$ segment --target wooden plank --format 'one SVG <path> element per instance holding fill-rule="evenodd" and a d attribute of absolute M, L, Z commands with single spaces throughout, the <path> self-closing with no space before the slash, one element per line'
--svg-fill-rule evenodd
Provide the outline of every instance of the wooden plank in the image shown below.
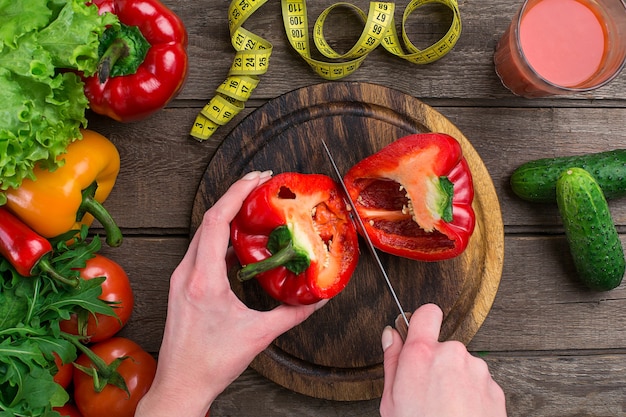
<path fill-rule="evenodd" d="M 517 166 L 529 160 L 546 157 L 597 152 L 626 146 L 626 132 L 621 126 L 626 117 L 626 108 L 607 108 L 585 109 L 571 107 L 546 109 L 542 108 L 464 107 L 439 107 L 433 107 L 454 123 L 469 140 L 483 160 L 493 180 L 500 202 L 505 226 L 516 226 L 518 230 L 541 231 L 561 224 L 556 206 L 537 205 L 522 201 L 511 192 L 508 182 L 510 175 Z M 142 123 L 121 124 L 102 117 L 91 116 L 89 127 L 109 137 L 119 148 L 122 160 L 121 172 L 116 185 L 106 204 L 123 229 L 176 229 L 179 233 L 189 229 L 192 203 L 202 176 L 218 144 L 252 109 L 248 109 L 231 124 L 221 128 L 209 142 L 201 143 L 187 135 L 199 109 L 191 107 L 168 109 Z M 610 203 L 615 222 L 620 225 L 626 225 L 626 203 L 621 199 Z"/>
<path fill-rule="evenodd" d="M 484 358 L 489 365 L 495 380 L 501 385 L 506 395 L 508 417 L 540 416 L 547 417 L 581 416 L 610 417 L 623 416 L 626 411 L 624 388 L 626 384 L 626 353 L 616 354 L 594 354 L 573 356 L 547 352 L 539 355 L 510 356 L 488 355 Z M 379 416 L 379 399 L 360 402 L 338 402 L 315 399 L 297 394 L 271 383 L 252 370 L 248 370 L 219 396 L 211 408 L 211 416 L 238 416 L 269 415 L 277 417 L 298 415 L 305 417 L 358 416 L 362 417 Z"/>
<path fill-rule="evenodd" d="M 514 169 L 528 161 L 541 158 L 576 155 L 597 152 L 626 147 L 626 131 L 620 127 L 626 114 L 622 108 L 611 108 L 582 109 L 578 108 L 519 108 L 515 109 L 499 107 L 476 109 L 454 108 L 439 109 L 442 113 L 453 121 L 472 143 L 485 162 L 494 182 L 500 200 L 505 226 L 535 226 L 534 230 L 561 224 L 556 205 L 534 204 L 523 201 L 513 194 L 509 185 L 509 178 Z M 626 225 L 626 199 L 613 200 L 610 205 L 613 212 L 614 220 L 619 225 Z"/>
<path fill-rule="evenodd" d="M 546 354 L 497 357 L 487 355 L 485 359 L 489 365 L 494 378 L 502 387 L 506 394 L 508 417 L 535 416 L 551 417 L 578 416 L 613 417 L 626 415 L 626 399 L 625 395 L 626 377 L 626 352 L 608 353 L 574 355 L 546 352 Z"/>
<path fill-rule="evenodd" d="M 189 240 L 183 237 L 150 237 L 146 238 L 126 237 L 121 247 L 115 248 L 104 246 L 100 253 L 118 262 L 127 271 L 135 299 L 135 304 L 131 318 L 119 335 L 130 338 L 138 343 L 145 349 L 153 354 L 157 354 L 161 343 L 166 317 L 170 276 L 186 252 Z"/>
<path fill-rule="evenodd" d="M 508 235 L 505 240 L 505 259 L 503 275 L 498 293 L 490 313 L 469 347 L 478 351 L 528 351 L 582 349 L 626 349 L 626 330 L 623 325 L 623 307 L 626 296 L 626 284 L 612 291 L 604 292 L 592 292 L 578 282 L 565 239 L 561 236 L 514 236 Z M 626 236 L 622 235 L 623 245 L 626 241 Z"/>

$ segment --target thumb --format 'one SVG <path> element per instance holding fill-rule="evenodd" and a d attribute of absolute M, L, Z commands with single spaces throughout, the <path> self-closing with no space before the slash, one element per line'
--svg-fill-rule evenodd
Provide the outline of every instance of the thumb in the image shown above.
<path fill-rule="evenodd" d="M 324 306 L 328 301 L 328 299 L 324 299 L 314 304 L 308 305 L 292 305 L 282 304 L 269 311 L 263 312 L 263 318 L 267 323 L 271 323 L 270 332 L 268 335 L 272 340 L 304 321 L 317 310 Z"/>
<path fill-rule="evenodd" d="M 384 353 L 384 381 L 383 392 L 390 392 L 393 386 L 398 365 L 399 357 L 403 347 L 403 343 L 399 333 L 389 325 L 383 331 L 381 339 L 382 346 Z"/>

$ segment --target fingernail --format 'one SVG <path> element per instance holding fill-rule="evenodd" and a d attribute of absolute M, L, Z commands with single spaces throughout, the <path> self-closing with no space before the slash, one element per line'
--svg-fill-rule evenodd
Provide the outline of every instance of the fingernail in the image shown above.
<path fill-rule="evenodd" d="M 260 171 L 251 171 L 244 175 L 241 179 L 244 180 L 251 180 L 256 179 L 260 177 L 261 173 Z"/>
<path fill-rule="evenodd" d="M 322 300 L 316 303 L 315 307 L 315 311 L 319 310 L 320 309 L 325 305 L 328 303 L 329 299 L 322 299 Z"/>
<path fill-rule="evenodd" d="M 265 170 L 267 171 L 260 172 L 259 177 L 261 179 L 263 179 L 271 177 L 273 175 L 273 171 L 271 170 Z"/>
<path fill-rule="evenodd" d="M 393 331 L 391 327 L 392 326 L 386 326 L 383 331 L 382 334 L 381 340 L 383 352 L 387 350 L 393 343 Z"/>

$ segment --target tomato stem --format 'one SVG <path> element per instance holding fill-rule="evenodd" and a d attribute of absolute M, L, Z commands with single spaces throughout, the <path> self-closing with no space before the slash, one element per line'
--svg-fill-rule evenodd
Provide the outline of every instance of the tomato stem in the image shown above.
<path fill-rule="evenodd" d="M 117 370 L 122 361 L 133 358 L 126 356 L 115 359 L 111 364 L 106 364 L 104 360 L 97 355 L 80 341 L 79 337 L 62 331 L 61 335 L 77 347 L 77 349 L 86 355 L 93 365 L 89 367 L 84 366 L 74 363 L 74 367 L 92 377 L 94 384 L 94 390 L 99 393 L 108 385 L 112 385 L 124 391 L 130 398 L 130 392 L 123 377 Z"/>

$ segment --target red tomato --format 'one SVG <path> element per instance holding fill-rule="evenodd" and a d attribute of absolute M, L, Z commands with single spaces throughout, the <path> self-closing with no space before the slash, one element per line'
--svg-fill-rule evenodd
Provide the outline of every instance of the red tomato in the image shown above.
<path fill-rule="evenodd" d="M 64 388 L 67 388 L 70 384 L 72 380 L 74 367 L 71 363 L 63 364 L 60 358 L 57 354 L 53 352 L 55 364 L 56 364 L 57 370 L 53 377 L 54 382 L 60 385 Z"/>
<path fill-rule="evenodd" d="M 60 407 L 55 407 L 54 410 L 58 412 L 63 417 L 83 417 L 75 406 L 71 404 L 65 404 L 64 406 Z"/>
<path fill-rule="evenodd" d="M 94 390 L 93 378 L 85 373 L 78 369 L 74 369 L 74 402 L 84 417 L 133 417 L 139 401 L 151 386 L 156 372 L 156 360 L 136 343 L 128 338 L 114 337 L 93 345 L 89 348 L 107 364 L 111 364 L 116 358 L 127 357 L 116 369 L 125 381 L 131 397 L 123 390 L 113 385 L 108 385 L 99 393 Z M 82 354 L 75 363 L 88 367 L 95 367 L 86 355 Z"/>
<path fill-rule="evenodd" d="M 102 284 L 102 294 L 99 298 L 105 301 L 114 302 L 113 307 L 117 317 L 98 314 L 89 314 L 85 333 L 80 333 L 78 328 L 79 316 L 73 313 L 70 319 L 60 323 L 61 330 L 67 333 L 86 336 L 90 342 L 96 343 L 107 339 L 115 335 L 129 320 L 133 309 L 134 303 L 133 293 L 128 276 L 122 267 L 112 260 L 101 255 L 97 254 L 87 261 L 85 268 L 81 269 L 80 276 L 86 280 L 103 276 L 107 278 Z"/>

